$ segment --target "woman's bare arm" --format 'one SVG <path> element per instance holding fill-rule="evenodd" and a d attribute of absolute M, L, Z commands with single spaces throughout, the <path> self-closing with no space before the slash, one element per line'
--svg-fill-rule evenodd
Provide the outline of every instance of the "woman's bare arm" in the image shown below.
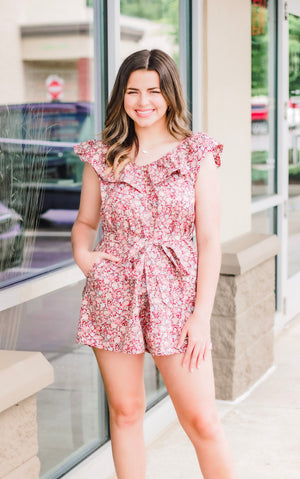
<path fill-rule="evenodd" d="M 209 321 L 212 312 L 213 304 L 220 271 L 221 259 L 220 234 L 220 189 L 217 169 L 214 160 L 212 153 L 210 153 L 201 161 L 200 170 L 195 187 L 196 200 L 195 225 L 198 257 L 197 290 L 195 305 L 195 310 L 204 320 L 204 316 Z"/>
<path fill-rule="evenodd" d="M 118 260 L 113 255 L 103 252 L 93 251 L 100 221 L 101 194 L 98 175 L 94 170 L 92 166 L 86 163 L 84 167 L 82 188 L 79 211 L 75 222 L 72 229 L 71 237 L 74 260 L 86 276 L 89 270 L 96 261 L 105 258 L 112 260 Z"/>
<path fill-rule="evenodd" d="M 98 176 L 90 164 L 85 163 L 83 172 L 81 196 L 79 209 L 77 217 L 72 229 L 72 233 L 71 237 L 74 257 L 76 263 L 81 251 L 92 251 L 95 241 L 100 219 L 101 195 Z"/>
<path fill-rule="evenodd" d="M 195 367 L 199 367 L 201 360 L 205 358 L 210 348 L 210 320 L 219 276 L 221 259 L 220 236 L 220 193 L 217 169 L 214 160 L 213 156 L 210 152 L 201 162 L 200 170 L 195 185 L 195 195 L 196 199 L 195 208 L 195 223 L 197 246 L 198 259 L 197 276 L 197 289 L 194 310 L 187 321 L 183 329 L 177 347 L 181 347 L 186 336 L 188 336 L 188 346 L 182 361 L 182 365 L 188 367 L 192 372 Z"/>

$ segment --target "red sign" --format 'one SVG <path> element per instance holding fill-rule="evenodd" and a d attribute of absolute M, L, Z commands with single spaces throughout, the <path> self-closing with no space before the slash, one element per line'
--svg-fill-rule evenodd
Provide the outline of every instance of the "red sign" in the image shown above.
<path fill-rule="evenodd" d="M 52 100 L 57 100 L 61 98 L 62 96 L 64 80 L 56 75 L 51 75 L 47 78 L 46 82 L 48 94 L 48 97 Z"/>

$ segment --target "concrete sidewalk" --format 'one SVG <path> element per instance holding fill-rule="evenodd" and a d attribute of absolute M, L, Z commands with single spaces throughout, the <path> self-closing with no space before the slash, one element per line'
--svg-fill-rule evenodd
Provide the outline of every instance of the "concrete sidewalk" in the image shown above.
<path fill-rule="evenodd" d="M 275 366 L 261 383 L 257 385 L 245 399 L 235 403 L 217 401 L 218 410 L 233 452 L 239 479 L 300 479 L 300 316 L 287 326 L 276 339 L 275 350 Z M 176 421 L 158 440 L 148 447 L 148 456 L 147 479 L 201 479 L 201 475 L 193 448 L 178 423 Z"/>

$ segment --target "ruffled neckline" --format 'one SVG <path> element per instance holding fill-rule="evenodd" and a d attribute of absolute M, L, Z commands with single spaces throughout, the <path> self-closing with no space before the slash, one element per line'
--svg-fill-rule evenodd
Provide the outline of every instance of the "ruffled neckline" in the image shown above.
<path fill-rule="evenodd" d="M 158 184 L 175 172 L 179 172 L 183 175 L 189 174 L 194 162 L 197 166 L 202 157 L 208 152 L 212 152 L 217 166 L 220 166 L 220 153 L 222 153 L 223 145 L 219 143 L 204 132 L 199 132 L 185 138 L 174 148 L 159 158 L 145 165 L 137 165 L 133 162 L 128 162 L 120 173 L 119 178 L 115 178 L 112 169 L 107 176 L 105 173 L 108 167 L 105 159 L 108 147 L 99 140 L 91 140 L 75 145 L 74 149 L 75 153 L 79 155 L 82 160 L 90 163 L 93 167 L 103 182 L 114 183 L 127 183 L 141 192 L 145 191 L 145 181 L 149 181 L 153 184 Z M 195 174 L 199 170 L 196 165 L 196 169 Z"/>
<path fill-rule="evenodd" d="M 185 156 L 181 154 L 181 152 L 187 144 L 187 137 L 183 140 L 174 148 L 159 158 L 145 165 L 137 165 L 133 162 L 128 163 L 121 172 L 118 179 L 116 179 L 112 170 L 108 175 L 104 175 L 104 171 L 106 170 L 107 166 L 105 162 L 103 164 L 103 171 L 99 172 L 102 179 L 109 182 L 124 182 L 129 184 L 140 191 L 144 191 L 145 183 L 144 175 L 146 172 L 152 184 L 157 184 L 161 182 L 166 178 L 176 171 L 179 171 L 183 174 L 187 173 L 188 167 Z"/>

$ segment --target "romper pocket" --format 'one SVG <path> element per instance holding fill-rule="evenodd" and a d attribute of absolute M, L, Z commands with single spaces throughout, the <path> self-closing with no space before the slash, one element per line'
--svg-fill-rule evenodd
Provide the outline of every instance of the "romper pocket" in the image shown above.
<path fill-rule="evenodd" d="M 86 278 L 87 279 L 91 276 L 100 265 L 104 264 L 104 263 L 106 259 L 107 258 L 104 258 L 98 261 L 94 262 L 88 271 Z"/>
<path fill-rule="evenodd" d="M 86 278 L 87 279 L 89 278 L 91 274 L 94 270 L 97 264 L 97 262 L 94 262 L 90 268 L 87 273 Z"/>
<path fill-rule="evenodd" d="M 103 258 L 98 261 L 94 262 L 89 270 L 87 274 L 86 279 L 90 279 L 91 276 L 95 276 L 95 272 L 98 271 L 99 273 L 100 267 L 102 270 L 102 266 L 106 264 L 111 265 L 109 264 L 115 263 L 115 262 L 106 258 Z M 99 279 L 99 275 L 97 275 L 97 279 Z"/>

